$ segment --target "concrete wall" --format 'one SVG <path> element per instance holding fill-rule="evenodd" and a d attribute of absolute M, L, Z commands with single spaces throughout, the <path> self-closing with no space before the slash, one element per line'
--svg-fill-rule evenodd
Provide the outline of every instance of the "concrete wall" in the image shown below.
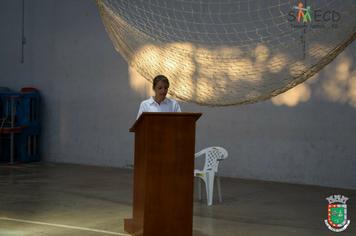
<path fill-rule="evenodd" d="M 99 11 L 92 0 L 31 0 L 25 1 L 25 17 L 24 30 L 26 42 L 22 59 L 22 0 L 4 0 L 0 9 L 0 85 L 15 91 L 28 86 L 35 87 L 41 92 L 41 118 L 42 130 L 40 148 L 42 160 L 47 161 L 123 167 L 133 167 L 134 134 L 128 131 L 135 120 L 140 102 L 151 94 L 150 84 L 129 68 L 127 63 L 115 49 L 104 29 Z M 354 42 L 329 65 L 310 80 L 275 98 L 261 103 L 235 107 L 204 107 L 180 101 L 182 110 L 188 112 L 202 112 L 203 115 L 197 123 L 196 151 L 212 145 L 224 146 L 229 152 L 229 158 L 220 164 L 220 171 L 223 176 L 338 187 L 356 189 L 355 159 L 356 147 L 355 133 L 356 129 L 356 42 Z M 202 161 L 197 161 L 197 168 Z"/>

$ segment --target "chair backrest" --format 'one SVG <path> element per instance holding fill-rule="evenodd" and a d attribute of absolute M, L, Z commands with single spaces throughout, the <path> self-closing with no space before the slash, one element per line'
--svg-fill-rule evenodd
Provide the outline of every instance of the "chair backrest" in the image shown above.
<path fill-rule="evenodd" d="M 204 171 L 212 171 L 216 172 L 218 171 L 218 167 L 219 161 L 220 161 L 226 158 L 228 155 L 227 151 L 223 148 L 219 147 L 210 147 L 203 150 L 203 151 L 205 154 L 205 162 Z"/>

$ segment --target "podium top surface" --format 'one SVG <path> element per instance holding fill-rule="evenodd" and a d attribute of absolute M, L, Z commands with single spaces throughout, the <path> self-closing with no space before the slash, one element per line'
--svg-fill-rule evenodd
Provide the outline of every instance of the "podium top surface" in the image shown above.
<path fill-rule="evenodd" d="M 130 129 L 130 132 L 135 132 L 136 129 L 145 118 L 145 117 L 150 116 L 158 116 L 162 117 L 167 116 L 167 117 L 178 116 L 192 116 L 196 117 L 196 120 L 198 120 L 202 114 L 203 113 L 197 113 L 179 112 L 143 112 Z"/>

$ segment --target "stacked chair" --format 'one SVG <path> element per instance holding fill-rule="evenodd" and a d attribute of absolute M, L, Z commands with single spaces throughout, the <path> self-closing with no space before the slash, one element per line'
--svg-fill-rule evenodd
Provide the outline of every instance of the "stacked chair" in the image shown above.
<path fill-rule="evenodd" d="M 23 88 L 18 92 L 13 92 L 5 87 L 0 87 L 0 160 L 7 162 L 7 165 L 25 162 L 39 161 L 38 146 L 38 139 L 40 134 L 39 111 L 39 105 L 40 95 L 36 88 Z"/>

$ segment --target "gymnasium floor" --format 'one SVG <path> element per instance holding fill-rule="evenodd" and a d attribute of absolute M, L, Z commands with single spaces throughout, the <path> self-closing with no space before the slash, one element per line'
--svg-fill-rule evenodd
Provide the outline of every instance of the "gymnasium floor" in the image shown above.
<path fill-rule="evenodd" d="M 38 162 L 8 166 L 0 162 L 0 236 L 20 236 L 49 235 L 53 236 L 76 235 L 95 236 L 104 235 L 127 235 L 124 230 L 123 218 L 132 218 L 133 179 L 133 170 L 119 168 L 90 166 L 73 164 Z M 226 178 L 221 177 L 223 203 L 219 203 L 217 192 L 215 192 L 212 206 L 206 205 L 205 194 L 201 202 L 197 196 L 197 183 L 195 187 L 193 224 L 193 236 L 287 236 L 296 235 L 301 236 L 336 235 L 327 228 L 324 222 L 327 217 L 327 208 L 328 204 L 326 197 L 337 194 L 343 195 L 349 198 L 347 202 L 348 212 L 348 218 L 351 222 L 348 228 L 339 235 L 346 236 L 356 235 L 356 190 L 350 190 L 270 182 Z"/>

